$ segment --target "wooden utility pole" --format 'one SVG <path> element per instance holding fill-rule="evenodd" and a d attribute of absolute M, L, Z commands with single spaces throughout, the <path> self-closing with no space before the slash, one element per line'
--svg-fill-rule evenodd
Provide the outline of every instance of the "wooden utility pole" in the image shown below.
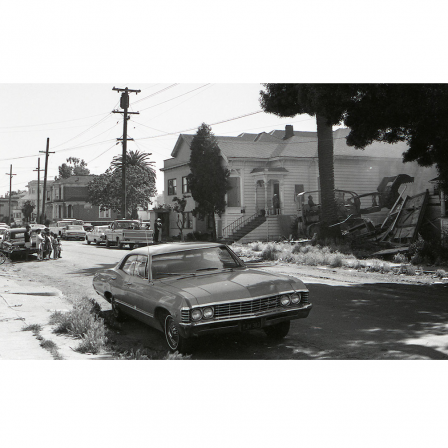
<path fill-rule="evenodd" d="M 127 147 L 127 140 L 134 140 L 131 138 L 127 139 L 127 122 L 129 118 L 127 114 L 139 114 L 139 112 L 128 112 L 129 104 L 129 91 L 137 94 L 141 92 L 141 90 L 132 90 L 127 88 L 123 89 L 113 87 L 112 91 L 113 90 L 123 92 L 121 96 L 120 102 L 120 106 L 124 111 L 113 110 L 112 113 L 123 113 L 123 139 L 117 138 L 118 141 L 122 140 L 122 209 L 121 213 L 124 220 L 127 216 L 126 195 L 126 169 Z"/>
<path fill-rule="evenodd" d="M 36 222 L 39 223 L 40 219 L 40 172 L 45 170 L 41 170 L 40 167 L 40 158 L 38 158 L 38 168 L 32 171 L 37 171 L 38 175 L 37 194 L 37 217 Z"/>
<path fill-rule="evenodd" d="M 41 224 L 44 224 L 46 216 L 45 211 L 46 191 L 47 174 L 48 170 L 48 158 L 50 153 L 55 153 L 53 152 L 49 152 L 49 138 L 47 138 L 47 141 L 45 154 L 46 154 L 45 158 L 44 181 L 43 193 L 42 218 L 43 218 Z M 44 151 L 39 151 L 40 153 L 44 153 Z"/>
<path fill-rule="evenodd" d="M 10 166 L 10 173 L 7 173 L 5 174 L 10 176 L 10 180 L 9 197 L 9 220 L 8 225 L 11 226 L 11 203 L 12 181 L 12 176 L 14 176 L 17 174 L 13 174 L 12 171 L 12 163 Z"/>

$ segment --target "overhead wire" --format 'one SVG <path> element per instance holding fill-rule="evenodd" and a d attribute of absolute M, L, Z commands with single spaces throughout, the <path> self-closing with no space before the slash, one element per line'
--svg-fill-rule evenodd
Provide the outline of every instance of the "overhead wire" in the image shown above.
<path fill-rule="evenodd" d="M 152 93 L 152 94 L 138 100 L 133 102 L 134 105 L 140 102 L 157 95 L 178 85 L 180 83 L 175 83 L 171 85 L 156 92 Z"/>

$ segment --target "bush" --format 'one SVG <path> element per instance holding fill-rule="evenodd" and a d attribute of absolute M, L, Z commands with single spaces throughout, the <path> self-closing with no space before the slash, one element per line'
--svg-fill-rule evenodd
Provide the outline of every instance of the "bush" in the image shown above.
<path fill-rule="evenodd" d="M 406 256 L 403 254 L 399 253 L 394 255 L 393 260 L 394 263 L 406 263 L 408 261 Z"/>
<path fill-rule="evenodd" d="M 268 243 L 263 249 L 261 253 L 261 258 L 264 260 L 268 260 L 272 261 L 277 259 L 277 255 L 279 251 L 275 244 L 273 243 Z"/>
<path fill-rule="evenodd" d="M 435 276 L 438 278 L 444 278 L 448 276 L 447 272 L 446 271 L 442 269 L 438 269 L 435 273 Z"/>
<path fill-rule="evenodd" d="M 84 297 L 75 301 L 71 311 L 64 313 L 58 311 L 53 313 L 50 317 L 50 324 L 56 325 L 55 333 L 69 334 L 76 338 L 81 338 L 82 341 L 76 350 L 82 353 L 90 352 L 91 353 L 97 353 L 104 348 L 107 340 L 106 333 L 106 329 L 103 319 L 99 317 L 101 311 L 101 307 L 95 300 Z"/>
<path fill-rule="evenodd" d="M 415 266 L 412 265 L 402 264 L 399 269 L 398 272 L 398 274 L 412 275 L 410 276 L 416 275 L 416 270 Z"/>

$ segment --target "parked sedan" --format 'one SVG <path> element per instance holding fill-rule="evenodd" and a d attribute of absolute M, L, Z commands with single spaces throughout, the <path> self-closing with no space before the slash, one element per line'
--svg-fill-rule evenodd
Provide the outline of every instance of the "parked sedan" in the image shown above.
<path fill-rule="evenodd" d="M 78 240 L 85 240 L 86 238 L 86 232 L 83 227 L 82 225 L 68 225 L 62 229 L 62 236 L 61 234 L 62 239 L 67 240 L 71 239 Z"/>
<path fill-rule="evenodd" d="M 105 239 L 105 234 L 104 232 L 110 227 L 106 225 L 107 226 L 94 226 L 92 231 L 86 233 L 86 238 L 87 244 L 95 243 L 98 247 L 101 243 L 105 244 L 106 240 Z"/>
<path fill-rule="evenodd" d="M 263 329 L 268 336 L 278 339 L 288 335 L 291 319 L 306 318 L 312 307 L 308 299 L 309 292 L 303 282 L 290 276 L 272 274 L 249 268 L 225 245 L 216 243 L 173 243 L 136 249 L 127 254 L 114 268 L 97 271 L 93 280 L 93 288 L 111 304 L 114 316 L 118 319 L 122 318 L 124 313 L 130 315 L 155 328 L 164 332 L 167 344 L 171 351 L 190 352 L 192 341 L 195 337 L 208 334 Z"/>

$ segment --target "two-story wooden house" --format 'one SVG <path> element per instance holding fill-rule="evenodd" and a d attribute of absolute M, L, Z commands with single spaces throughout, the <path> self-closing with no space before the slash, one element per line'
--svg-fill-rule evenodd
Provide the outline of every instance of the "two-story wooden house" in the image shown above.
<path fill-rule="evenodd" d="M 252 134 L 244 133 L 236 137 L 216 136 L 221 153 L 223 165 L 230 170 L 230 181 L 231 189 L 228 193 L 226 211 L 217 222 L 218 236 L 228 237 L 248 219 L 260 215 L 260 220 L 253 219 L 253 228 L 247 228 L 248 233 L 237 237 L 242 241 L 275 239 L 282 235 L 289 235 L 291 221 L 297 214 L 297 194 L 304 191 L 318 190 L 320 185 L 317 149 L 317 132 L 294 131 L 292 125 L 287 125 L 285 131 L 276 130 L 269 133 Z M 437 175 L 435 168 L 423 168 L 414 163 L 402 163 L 402 154 L 407 148 L 406 143 L 388 144 L 376 142 L 360 151 L 346 145 L 346 140 L 349 130 L 341 128 L 333 131 L 335 184 L 337 189 L 354 191 L 359 194 L 374 192 L 384 177 L 407 174 L 415 178 L 414 183 L 407 186 L 406 195 L 416 194 L 430 188 L 429 180 Z M 187 181 L 189 171 L 190 145 L 194 135 L 180 134 L 169 160 L 165 160 L 162 170 L 164 174 L 165 203 L 171 203 L 174 197 L 189 193 Z M 207 231 L 207 224 L 193 217 L 190 212 L 194 207 L 194 201 L 190 196 L 186 209 L 186 224 L 184 232 Z M 170 219 L 170 235 L 177 235 L 176 214 L 172 212 Z M 274 194 L 279 198 L 278 210 L 274 210 Z M 385 216 L 387 210 L 371 218 L 379 220 Z"/>

